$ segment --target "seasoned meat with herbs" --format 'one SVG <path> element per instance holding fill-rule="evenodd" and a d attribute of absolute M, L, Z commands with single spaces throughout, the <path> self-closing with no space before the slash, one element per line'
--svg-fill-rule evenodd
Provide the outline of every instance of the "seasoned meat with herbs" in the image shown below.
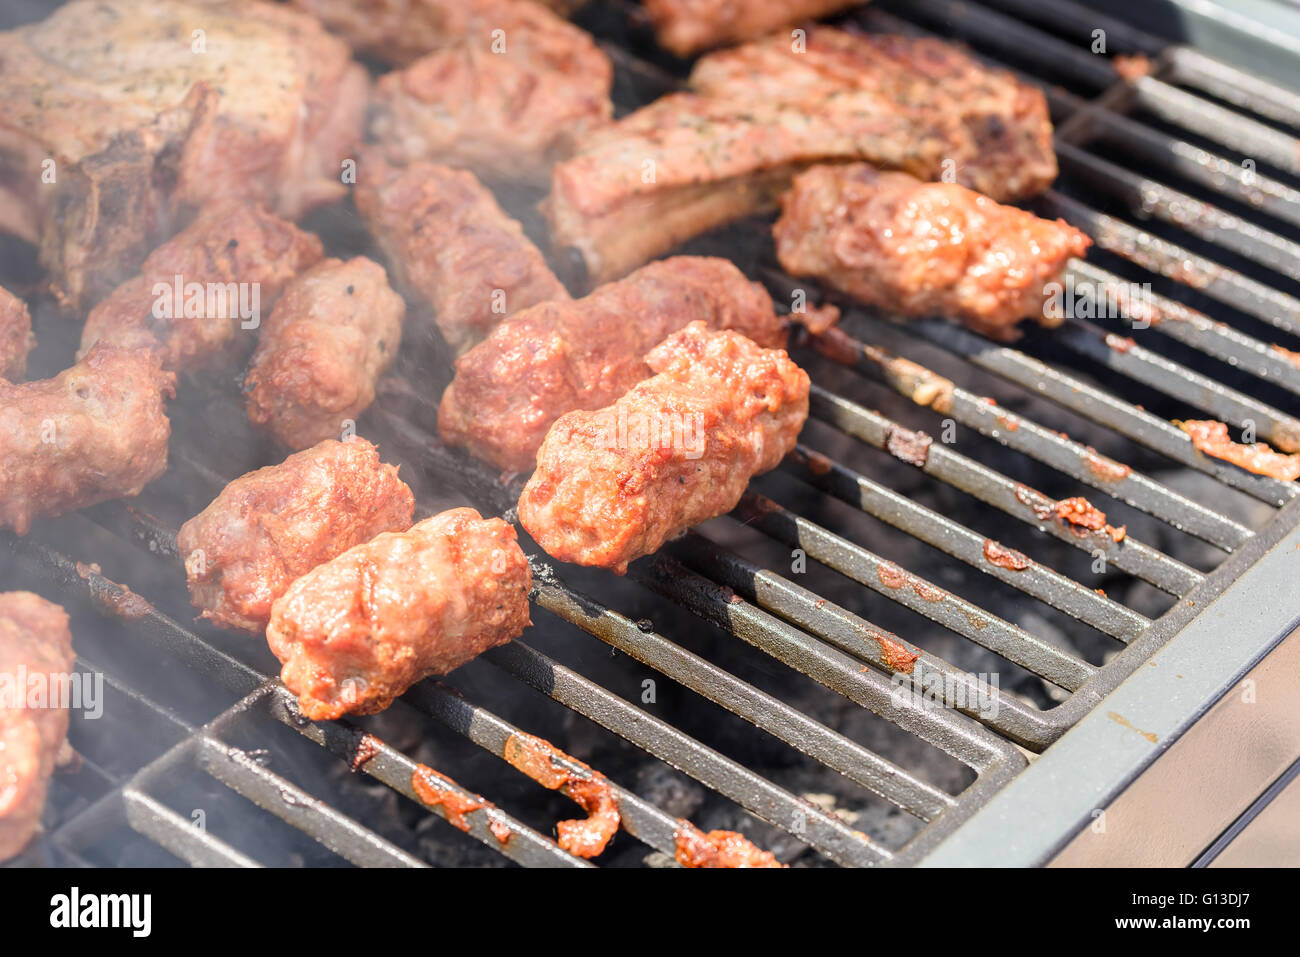
<path fill-rule="evenodd" d="M 394 359 L 401 340 L 405 303 L 390 287 L 383 267 L 362 256 L 345 262 L 327 258 L 290 281 L 264 325 L 244 384 L 249 421 L 270 433 L 283 446 L 301 450 L 355 427 L 355 420 L 374 400 L 377 381 Z"/>
<path fill-rule="evenodd" d="M 734 509 L 752 476 L 773 469 L 793 447 L 809 412 L 810 378 L 781 350 L 766 350 L 732 330 L 713 331 L 696 321 L 672 335 L 648 354 L 647 363 L 657 374 L 634 387 L 606 409 L 566 413 L 555 422 L 537 454 L 537 468 L 524 489 L 518 506 L 520 523 L 548 553 L 559 560 L 625 572 L 629 563 L 700 523 Z"/>
<path fill-rule="evenodd" d="M 56 8 L 46 19 L 0 35 L 0 228 L 38 245 L 53 288 L 70 311 L 81 313 L 138 270 L 143 257 L 201 205 L 232 199 L 260 202 L 291 220 L 346 193 L 340 171 L 363 133 L 368 78 L 343 42 L 329 35 L 316 20 L 283 4 L 236 0 L 74 0 Z"/>
<path fill-rule="evenodd" d="M 267 635 L 270 647 L 283 664 L 281 679 L 299 698 L 300 709 L 311 720 L 335 719 L 345 714 L 374 714 L 386 708 L 414 683 L 431 674 L 446 674 L 492 647 L 514 640 L 529 624 L 530 566 L 517 544 L 515 528 L 498 518 L 484 519 L 472 508 L 456 508 L 419 522 L 408 531 L 383 534 L 300 577 L 275 604 Z"/>
<path fill-rule="evenodd" d="M 98 344 L 80 361 L 54 378 L 15 385 L 0 380 L 0 525 L 25 536 L 35 517 L 55 517 L 112 499 L 134 496 L 166 470 L 170 424 L 165 412 L 165 399 L 174 394 L 175 375 L 162 369 L 157 356 L 146 350 L 131 350 Z"/>
<path fill-rule="evenodd" d="M 221 627 L 257 633 L 266 628 L 273 604 L 295 580 L 321 564 L 383 532 L 404 530 L 410 526 L 414 509 L 413 492 L 399 477 L 397 467 L 382 463 L 375 445 L 356 437 L 346 442 L 327 440 L 310 449 L 291 455 L 278 465 L 260 469 L 233 480 L 203 512 L 185 523 L 176 540 L 185 564 L 192 603 L 208 619 Z"/>
<path fill-rule="evenodd" d="M 126 281 L 91 311 L 82 330 L 81 356 L 97 342 L 158 351 L 167 370 L 190 371 L 243 358 L 253 349 L 261 321 L 291 278 L 323 257 L 323 246 L 317 237 L 249 202 L 230 202 L 208 207 L 184 230 L 161 245 L 145 259 L 139 275 Z"/>
<path fill-rule="evenodd" d="M 864 164 L 817 166 L 799 175 L 782 202 L 783 214 L 774 229 L 778 259 L 788 273 L 817 278 L 865 303 L 909 316 L 945 315 L 1001 340 L 1014 336 L 1016 323 L 1029 317 L 1049 326 L 1060 324 L 1059 312 L 1047 308 L 1052 284 L 1059 283 L 1070 258 L 1083 255 L 1090 244 L 1088 237 L 1062 220 L 1046 220 L 1015 207 L 1002 205 L 965 187 L 948 183 L 924 183 L 904 173 L 880 172 Z"/>
<path fill-rule="evenodd" d="M 765 346 L 782 345 L 786 339 L 785 322 L 775 315 L 770 295 L 726 260 L 706 257 L 675 257 L 648 265 L 622 280 L 602 287 L 583 299 L 541 304 L 510 317 L 456 363 L 456 376 L 443 395 L 439 411 L 439 429 L 443 439 L 507 470 L 526 471 L 534 466 L 536 452 L 552 423 L 567 411 L 602 408 L 650 374 L 644 355 L 671 333 L 698 319 L 715 329 L 735 329 Z"/>
<path fill-rule="evenodd" d="M 0 675 L 9 680 L 0 682 L 0 863 L 22 851 L 39 826 L 49 779 L 67 740 L 68 714 L 66 702 L 56 690 L 72 671 L 75 661 L 65 609 L 29 592 L 0 593 Z M 28 692 L 35 689 L 44 691 L 44 706 L 29 707 Z M 18 677 L 25 674 L 25 680 L 20 686 Z"/>
<path fill-rule="evenodd" d="M 519 224 L 503 212 L 492 195 L 471 173 L 422 161 L 397 169 L 368 154 L 364 159 L 355 198 L 357 206 L 393 272 L 396 282 L 407 294 L 430 305 L 443 336 L 459 355 L 477 343 L 508 315 L 541 302 L 571 298 Z"/>
<path fill-rule="evenodd" d="M 863 161 L 933 180 L 952 179 L 1004 202 L 1044 190 L 1057 175 L 1049 115 L 1043 93 L 939 40 L 852 34 L 830 28 L 810 28 L 804 53 L 792 52 L 789 37 L 777 37 L 703 57 L 692 74 L 693 93 L 674 93 L 581 138 L 573 157 L 555 166 L 546 207 L 554 245 L 579 255 L 592 282 L 606 282 L 711 228 L 774 205 L 795 174 L 818 162 Z"/>

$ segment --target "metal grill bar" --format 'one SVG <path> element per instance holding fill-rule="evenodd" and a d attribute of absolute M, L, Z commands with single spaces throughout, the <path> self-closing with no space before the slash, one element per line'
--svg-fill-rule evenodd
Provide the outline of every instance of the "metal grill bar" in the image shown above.
<path fill-rule="evenodd" d="M 512 676 L 598 723 L 743 807 L 761 819 L 794 833 L 802 828 L 798 836 L 831 859 L 847 866 L 864 866 L 889 860 L 893 856 L 887 849 L 862 841 L 862 836 L 833 815 L 811 805 L 679 731 L 655 719 L 577 673 L 547 658 L 518 640 L 488 653 L 485 659 Z M 937 815 L 942 807 L 956 803 L 944 793 L 939 801 L 917 801 Z"/>
<path fill-rule="evenodd" d="M 1055 514 L 1055 500 L 940 444 L 931 443 L 928 449 L 922 471 L 989 504 L 1038 529 L 1090 554 L 1102 553 L 1108 563 L 1137 576 L 1176 596 L 1184 594 L 1204 578 L 1200 573 L 1130 536 L 1119 544 L 1104 530 L 1093 531 L 1072 526 Z M 812 390 L 813 414 L 844 432 L 882 451 L 888 451 L 890 436 L 898 434 L 902 427 L 889 419 L 815 385 Z"/>
<path fill-rule="evenodd" d="M 1188 404 L 1209 412 L 1217 418 L 1240 424 L 1254 422 L 1260 435 L 1284 451 L 1293 451 L 1300 447 L 1300 421 L 1182 365 L 1135 344 L 1116 349 L 1108 342 L 1104 331 L 1078 320 L 1071 320 L 1057 330 L 1053 339 L 1099 364 Z"/>
<path fill-rule="evenodd" d="M 1150 625 L 1149 619 L 1032 560 L 1026 567 L 1015 569 L 992 563 L 985 553 L 991 540 L 834 461 L 801 443 L 783 464 L 782 469 L 979 570 L 1123 642 L 1130 641 Z"/>
<path fill-rule="evenodd" d="M 748 493 L 736 516 L 775 538 L 797 548 L 823 564 L 1025 668 L 1064 689 L 1074 691 L 1097 671 L 1090 665 L 923 578 L 810 521 L 795 514 L 766 497 Z M 907 582 L 902 585 L 886 584 L 893 573 L 902 573 Z"/>
<path fill-rule="evenodd" d="M 969 360 L 978 366 L 1081 415 L 1164 455 L 1174 461 L 1210 475 L 1219 481 L 1272 505 L 1280 506 L 1298 493 L 1293 484 L 1250 473 L 1197 452 L 1187 435 L 1168 422 L 1012 348 L 997 345 L 946 322 L 923 320 L 911 326 L 927 340 Z M 1173 526 L 1192 532 L 1192 523 L 1173 516 L 1168 520 Z M 1226 522 L 1243 530 L 1242 540 L 1251 536 L 1250 530 L 1224 517 Z M 1207 511 L 1198 507 L 1188 513 Z"/>
<path fill-rule="evenodd" d="M 697 535 L 689 535 L 671 547 L 672 553 L 713 580 L 732 588 L 748 600 L 862 662 L 869 663 L 892 675 L 913 676 L 904 680 L 919 693 L 926 689 L 915 676 L 935 674 L 943 679 L 942 700 L 946 706 L 970 715 L 1021 744 L 1040 744 L 1051 735 L 1039 711 L 999 692 L 993 694 L 997 702 L 991 714 L 985 714 L 983 700 L 991 691 L 981 688 L 974 677 L 920 649 L 910 649 L 895 635 L 767 569 L 763 569 Z"/>
<path fill-rule="evenodd" d="M 670 557 L 659 556 L 629 570 L 629 576 L 638 581 L 852 701 L 887 719 L 980 772 L 989 770 L 1007 757 L 1004 747 L 987 730 L 949 711 L 927 713 L 913 706 L 900 707 L 893 698 L 891 682 L 881 674 L 862 667 L 853 658 L 819 640 L 784 623 L 737 596 L 734 591 L 702 577 Z"/>
<path fill-rule="evenodd" d="M 678 646 L 652 630 L 646 630 L 591 599 L 565 588 L 544 565 L 535 580 L 535 598 L 538 605 L 745 720 L 780 740 L 836 770 L 863 787 L 924 820 L 931 820 L 953 804 L 951 797 L 916 779 L 913 775 L 720 668 Z M 641 727 L 652 727 L 643 712 L 635 712 Z M 659 731 L 666 735 L 672 730 L 666 726 Z M 593 686 L 587 693 L 597 694 Z"/>
<path fill-rule="evenodd" d="M 1043 200 L 1056 213 L 1090 234 L 1100 248 L 1118 255 L 1152 272 L 1184 283 L 1190 287 L 1285 332 L 1300 334 L 1300 300 L 1243 276 L 1189 250 L 1089 208 L 1055 191 L 1048 191 Z M 1182 339 L 1208 353 L 1214 346 L 1207 337 L 1213 332 L 1249 345 L 1249 350 L 1219 356 L 1248 362 L 1258 341 L 1179 303 L 1160 296 L 1158 313 L 1162 317 L 1170 317 L 1178 321 L 1154 323 L 1153 329 L 1181 338 L 1189 325 L 1203 336 Z M 1098 283 L 1124 283 L 1122 279 L 1088 263 L 1076 260 L 1070 267 L 1077 275 Z M 1282 359 L 1284 368 L 1274 371 L 1270 366 L 1258 374 L 1295 386 L 1296 379 L 1286 373 L 1300 373 L 1300 368 Z"/>

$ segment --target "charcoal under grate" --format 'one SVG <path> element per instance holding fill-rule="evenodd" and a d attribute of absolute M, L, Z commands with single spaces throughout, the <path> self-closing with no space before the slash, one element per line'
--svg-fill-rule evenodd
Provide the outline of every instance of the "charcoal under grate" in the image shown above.
<path fill-rule="evenodd" d="M 131 503 L 108 503 L 6 540 L 1 587 L 55 587 L 72 610 L 81 670 L 106 676 L 105 718 L 74 717 L 70 740 L 83 757 L 78 772 L 56 777 L 43 834 L 18 863 L 114 863 L 423 865 L 500 858 L 529 866 L 585 866 L 554 843 L 546 822 L 580 813 L 498 761 L 514 733 L 540 733 L 612 777 L 626 832 L 602 861 L 671 860 L 681 820 L 724 804 L 736 813 L 713 815 L 799 863 L 896 864 L 920 861 L 1300 522 L 1295 487 L 1199 454 L 1172 418 L 1215 417 L 1289 452 L 1300 448 L 1300 363 L 1300 300 L 1293 265 L 1300 260 L 1300 96 L 1073 2 L 912 0 L 871 5 L 846 19 L 867 30 L 948 35 L 1047 89 L 1063 177 L 1036 205 L 1088 232 L 1097 242 L 1089 261 L 1072 263 L 1072 281 L 1101 290 L 1148 282 L 1159 321 L 1138 330 L 1117 319 L 1077 319 L 1004 347 L 942 320 L 904 323 L 848 306 L 834 350 L 804 342 L 796 356 L 814 378 L 811 423 L 798 450 L 746 494 L 740 508 L 633 566 L 627 580 L 551 564 L 533 548 L 535 628 L 443 681 L 424 681 L 379 719 L 315 723 L 303 719 L 262 644 L 190 623 L 174 532 L 230 479 L 274 456 L 248 429 L 231 380 L 179 390 L 170 473 Z M 455 501 L 509 515 L 511 484 L 437 442 L 431 425 L 448 364 L 436 345 L 413 343 L 361 427 L 402 468 L 426 514 Z M 678 84 L 682 65 L 651 51 L 620 3 L 583 14 L 614 57 L 621 112 Z M 787 304 L 800 289 L 817 301 L 824 292 L 781 273 L 772 259 L 763 219 L 697 239 L 690 250 L 729 256 Z M 447 812 L 420 804 L 411 777 L 427 758 L 448 789 L 499 805 L 467 816 L 467 833 L 424 823 Z M 1090 495 L 1128 535 L 1080 532 L 1053 516 L 1056 501 Z M 314 222 L 335 255 L 369 249 L 354 216 L 335 210 Z M 72 350 L 75 331 L 38 311 L 41 362 Z M 1018 571 L 988 561 L 995 540 L 1032 558 Z M 1150 57 L 1150 71 L 1124 82 L 1115 55 Z M 529 194 L 504 200 L 534 230 Z M 1109 56 L 1088 52 L 1097 28 L 1106 30 Z M 915 703 L 927 688 L 941 708 Z M 130 602 L 120 580 L 149 601 Z"/>

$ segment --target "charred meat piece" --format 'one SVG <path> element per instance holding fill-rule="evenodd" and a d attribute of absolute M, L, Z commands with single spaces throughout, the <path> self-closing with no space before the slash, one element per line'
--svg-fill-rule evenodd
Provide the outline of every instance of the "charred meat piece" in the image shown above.
<path fill-rule="evenodd" d="M 402 69 L 378 78 L 373 91 L 371 132 L 390 161 L 402 163 L 425 159 L 473 169 L 485 178 L 545 183 L 552 163 L 570 153 L 573 140 L 585 130 L 605 124 L 611 116 L 612 65 L 588 34 L 536 3 L 517 2 L 486 4 L 470 18 L 463 37 L 454 45 L 432 51 Z"/>
<path fill-rule="evenodd" d="M 222 627 L 259 634 L 267 625 L 273 604 L 296 579 L 321 564 L 383 532 L 404 530 L 410 526 L 414 509 L 413 492 L 398 476 L 398 468 L 381 462 L 376 447 L 356 437 L 346 442 L 327 440 L 310 449 L 291 455 L 279 465 L 259 469 L 231 482 L 203 512 L 186 522 L 177 536 L 178 550 L 184 559 L 192 603 L 208 619 Z"/>
<path fill-rule="evenodd" d="M 74 661 L 67 615 L 61 607 L 29 592 L 0 593 L 0 673 L 11 680 L 0 686 L 0 863 L 20 853 L 39 825 L 49 779 L 66 739 L 69 715 L 62 699 L 55 700 L 53 684 L 72 672 Z M 28 707 L 26 696 L 33 682 L 44 683 L 46 707 Z M 16 677 L 25 672 L 27 680 L 19 687 Z"/>
<path fill-rule="evenodd" d="M 685 868 L 785 868 L 771 852 L 760 849 L 738 832 L 716 830 L 705 833 L 694 827 L 689 821 L 679 821 L 679 827 L 675 835 L 675 860 Z"/>
<path fill-rule="evenodd" d="M 145 254 L 194 208 L 226 198 L 258 201 L 291 220 L 345 193 L 339 170 L 363 132 L 368 78 L 343 42 L 329 35 L 315 19 L 281 4 L 236 0 L 72 0 L 39 22 L 0 35 L 0 227 L 39 245 L 56 292 L 71 311 L 82 311 L 136 271 Z"/>
<path fill-rule="evenodd" d="M 262 313 L 269 309 L 291 278 L 323 257 L 321 240 L 254 204 L 232 201 L 205 208 L 187 228 L 154 250 L 144 261 L 139 275 L 126 281 L 90 312 L 82 332 L 81 356 L 98 341 L 129 348 L 145 347 L 159 351 L 166 369 L 188 371 L 246 356 L 253 346 Z"/>
<path fill-rule="evenodd" d="M 400 340 L 406 303 L 389 286 L 383 267 L 363 256 L 347 261 L 325 259 L 290 282 L 264 326 L 245 383 L 249 419 L 287 447 L 301 450 L 340 434 L 374 401 L 376 382 L 395 357 Z"/>
<path fill-rule="evenodd" d="M 164 399 L 174 394 L 174 375 L 161 369 L 157 356 L 146 350 L 129 350 L 99 344 L 78 363 L 51 379 L 15 385 L 0 381 L 0 527 L 12 528 L 19 536 L 26 534 L 34 517 L 55 517 L 111 499 L 134 496 L 166 470 L 170 423 L 164 412 Z"/>
<path fill-rule="evenodd" d="M 1059 312 L 1047 308 L 1051 284 L 1059 281 L 1070 257 L 1083 255 L 1091 242 L 1084 234 L 1061 220 L 1045 220 L 952 183 L 924 183 L 905 173 L 879 172 L 864 164 L 817 166 L 799 175 L 782 202 L 783 215 L 774 227 L 778 259 L 790 274 L 819 278 L 860 301 L 908 316 L 947 315 L 995 338 L 1010 338 L 1017 322 L 1030 317 L 1045 325 L 1060 325 Z"/>
<path fill-rule="evenodd" d="M 807 19 L 827 16 L 860 4 L 864 0 L 646 0 L 644 5 L 654 27 L 659 44 L 676 55 L 683 57 L 708 49 L 760 37 L 779 28 Z"/>
<path fill-rule="evenodd" d="M 33 345 L 30 314 L 25 303 L 0 286 L 0 379 L 18 382 L 25 377 L 27 356 Z"/>
<path fill-rule="evenodd" d="M 1191 439 L 1196 449 L 1206 455 L 1229 462 L 1245 470 L 1286 482 L 1300 480 L 1300 453 L 1282 453 L 1261 442 L 1247 444 L 1234 442 L 1225 423 L 1213 420 L 1176 420 L 1174 424 L 1183 430 Z"/>
<path fill-rule="evenodd" d="M 270 647 L 283 664 L 281 676 L 286 686 L 297 694 L 302 712 L 312 720 L 334 719 L 348 713 L 373 714 L 383 710 L 414 683 L 431 674 L 445 674 L 493 647 L 515 639 L 529 624 L 530 567 L 518 545 L 514 527 L 497 518 L 484 519 L 472 508 L 456 508 L 422 521 L 406 532 L 386 533 L 343 554 L 299 578 L 275 604 L 267 634 Z"/>
<path fill-rule="evenodd" d="M 547 209 L 555 245 L 579 253 L 593 282 L 604 282 L 708 229 L 774 205 L 794 174 L 818 162 L 864 161 L 936 181 L 950 173 L 957 181 L 1003 202 L 1039 193 L 1057 176 L 1046 97 L 1008 73 L 983 67 L 966 54 L 937 40 L 855 35 L 830 28 L 810 28 L 805 53 L 794 53 L 787 35 L 709 55 L 696 64 L 691 83 L 698 92 L 670 95 L 580 139 L 574 157 L 555 166 Z"/>
<path fill-rule="evenodd" d="M 745 278 L 730 261 L 705 257 L 676 257 L 647 265 L 623 280 L 600 288 L 584 299 L 539 305 L 508 318 L 485 340 L 456 361 L 456 376 L 445 392 L 439 410 L 439 429 L 443 439 L 507 470 L 526 471 L 533 467 L 537 450 L 552 423 L 567 411 L 602 408 L 651 373 L 644 355 L 667 336 L 697 319 L 716 329 L 735 329 L 764 346 L 784 345 L 786 332 L 765 289 Z"/>
<path fill-rule="evenodd" d="M 485 337 L 505 316 L 544 301 L 567 300 L 570 296 L 518 224 L 501 210 L 492 194 L 471 173 L 420 161 L 400 170 L 367 155 L 355 196 L 356 204 L 396 276 L 398 285 L 414 298 L 430 303 L 444 338 L 460 354 Z"/>
<path fill-rule="evenodd" d="M 810 378 L 781 350 L 765 350 L 732 330 L 712 331 L 698 321 L 667 338 L 646 357 L 656 374 L 633 388 L 606 409 L 565 414 L 552 426 L 537 455 L 537 467 L 519 501 L 519 521 L 549 554 L 562 561 L 609 568 L 622 575 L 631 561 L 650 553 L 691 527 L 734 508 L 752 476 L 773 469 L 793 447 L 809 411 Z"/>

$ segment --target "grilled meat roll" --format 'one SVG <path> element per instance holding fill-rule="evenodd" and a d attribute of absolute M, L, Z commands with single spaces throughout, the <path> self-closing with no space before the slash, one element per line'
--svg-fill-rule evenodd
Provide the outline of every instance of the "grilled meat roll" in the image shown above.
<path fill-rule="evenodd" d="M 810 379 L 782 350 L 766 350 L 732 330 L 714 331 L 695 321 L 654 348 L 645 359 L 656 375 L 643 381 L 604 410 L 571 412 L 556 420 L 537 454 L 537 467 L 519 501 L 520 523 L 551 556 L 564 561 L 609 568 L 622 575 L 631 561 L 656 551 L 663 543 L 699 523 L 733 509 L 752 476 L 773 469 L 793 447 L 808 414 Z"/>
<path fill-rule="evenodd" d="M 218 626 L 259 634 L 270 620 L 272 605 L 299 576 L 381 533 L 409 528 L 414 510 L 414 495 L 393 466 L 381 463 L 376 446 L 359 438 L 346 442 L 326 440 L 312 448 L 289 456 L 283 463 L 254 471 L 231 482 L 203 512 L 186 522 L 178 534 L 177 547 L 184 560 L 192 604 Z"/>
<path fill-rule="evenodd" d="M 1059 325 L 1060 319 L 1044 306 L 1051 297 L 1049 285 L 1059 281 L 1070 257 L 1083 255 L 1090 244 L 1088 237 L 1062 220 L 1046 220 L 951 183 L 924 183 L 904 173 L 879 172 L 864 164 L 815 167 L 798 176 L 782 202 L 783 214 L 773 229 L 781 265 L 793 275 L 817 277 L 862 302 L 911 316 L 939 314 L 954 317 L 995 338 L 1008 338 L 1019 320 L 1032 317 L 1045 325 Z"/>
<path fill-rule="evenodd" d="M 457 360 L 455 378 L 443 395 L 438 426 L 443 439 L 505 469 L 524 472 L 534 466 L 536 451 L 551 424 L 566 411 L 602 408 L 649 374 L 644 354 L 669 334 L 698 319 L 717 329 L 735 329 L 767 347 L 785 343 L 785 328 L 764 288 L 748 280 L 730 261 L 704 257 L 675 257 L 648 265 L 622 280 L 602 287 L 583 299 L 539 305 L 514 315 L 496 327 L 488 338 Z"/>
<path fill-rule="evenodd" d="M 0 689 L 0 862 L 19 854 L 39 825 L 49 779 L 65 741 L 68 724 L 68 711 L 47 695 L 45 707 L 28 708 L 25 696 L 32 680 L 44 676 L 48 693 L 51 681 L 71 673 L 75 662 L 67 615 L 61 607 L 29 592 L 0 593 L 0 673 L 11 678 L 8 689 Z M 16 675 L 26 673 L 27 683 L 18 688 Z"/>
<path fill-rule="evenodd" d="M 387 260 L 399 286 L 414 298 L 430 303 L 443 336 L 459 355 L 484 338 L 505 316 L 541 302 L 569 299 L 569 294 L 517 222 L 503 212 L 492 195 L 471 173 L 421 161 L 395 170 L 370 153 L 362 160 L 362 173 L 355 197 L 357 206 Z"/>
<path fill-rule="evenodd" d="M 804 52 L 794 52 L 786 35 L 705 56 L 692 72 L 693 93 L 672 94 L 580 138 L 573 157 L 555 166 L 546 207 L 554 244 L 579 254 L 593 283 L 606 282 L 716 226 L 772 206 L 799 170 L 821 162 L 864 161 L 934 180 L 948 177 L 1005 202 L 1046 189 L 1058 172 L 1044 93 L 1006 72 L 987 68 L 960 50 L 936 40 L 854 35 L 830 28 L 809 28 Z"/>
<path fill-rule="evenodd" d="M 244 384 L 250 422 L 268 431 L 282 446 L 302 450 L 326 439 L 343 435 L 345 421 L 352 421 L 374 401 L 377 380 L 395 357 L 401 338 L 405 302 L 390 288 L 384 269 L 364 256 L 345 261 L 325 259 L 290 282 L 264 326 Z"/>
<path fill-rule="evenodd" d="M 291 278 L 323 257 L 323 246 L 317 237 L 249 202 L 228 202 L 208 207 L 186 228 L 148 255 L 138 276 L 124 282 L 90 312 L 82 332 L 81 356 L 99 341 L 123 347 L 157 349 L 167 370 L 194 370 L 226 359 L 246 357 L 256 340 L 256 327 Z"/>
<path fill-rule="evenodd" d="M 514 639 L 530 624 L 528 596 L 531 586 L 531 569 L 517 543 L 514 527 L 497 518 L 484 519 L 472 508 L 456 508 L 422 521 L 408 531 L 383 534 L 302 576 L 275 604 L 267 634 L 270 647 L 283 664 L 281 676 L 286 686 L 297 694 L 303 714 L 314 720 L 334 719 L 348 713 L 369 714 L 383 710 L 414 683 L 431 674 L 445 674 L 490 648 Z"/>
<path fill-rule="evenodd" d="M 27 356 L 33 345 L 30 314 L 25 303 L 4 288 L 0 286 L 0 379 L 16 382 L 25 377 Z"/>
<path fill-rule="evenodd" d="M 34 517 L 54 517 L 111 499 L 134 496 L 166 470 L 170 424 L 165 414 L 165 398 L 174 394 L 174 375 L 161 369 L 158 358 L 147 350 L 132 350 L 98 344 L 84 359 L 51 379 L 15 385 L 0 380 L 0 525 L 25 536 Z"/>

